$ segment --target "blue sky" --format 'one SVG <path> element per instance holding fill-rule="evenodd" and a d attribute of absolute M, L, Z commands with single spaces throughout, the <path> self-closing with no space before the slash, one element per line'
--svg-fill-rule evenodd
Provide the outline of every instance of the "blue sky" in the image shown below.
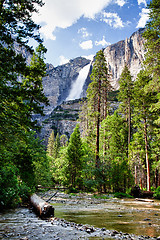
<path fill-rule="evenodd" d="M 44 45 L 47 47 L 46 62 L 53 64 L 55 66 L 63 64 L 72 59 L 81 56 L 89 58 L 96 54 L 97 51 L 112 44 L 124 39 L 140 28 L 145 26 L 146 22 L 148 19 L 148 10 L 146 7 L 150 0 L 44 0 L 45 5 L 39 10 L 39 14 L 33 15 L 33 20 L 41 26 L 41 35 L 44 40 Z"/>

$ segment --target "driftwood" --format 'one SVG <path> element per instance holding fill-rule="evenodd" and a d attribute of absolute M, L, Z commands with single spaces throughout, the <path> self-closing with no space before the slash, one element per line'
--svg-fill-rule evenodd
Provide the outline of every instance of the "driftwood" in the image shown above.
<path fill-rule="evenodd" d="M 136 198 L 135 199 L 135 200 L 145 202 L 150 202 L 148 203 L 153 202 L 154 202 L 154 200 L 148 199 Z"/>
<path fill-rule="evenodd" d="M 48 190 L 52 189 L 59 190 L 65 190 L 69 188 L 65 187 L 48 187 L 44 186 L 46 187 L 40 185 L 36 186 L 37 191 L 38 190 L 41 189 L 50 189 Z"/>
<path fill-rule="evenodd" d="M 48 202 L 54 197 L 55 197 L 58 192 L 57 190 L 56 193 L 55 193 L 47 200 L 45 201 Z"/>
<path fill-rule="evenodd" d="M 30 200 L 31 204 L 34 208 L 40 217 L 45 218 L 45 217 L 54 216 L 54 210 L 53 206 L 49 204 L 39 197 L 38 195 L 34 194 L 32 196 L 31 194 Z"/>

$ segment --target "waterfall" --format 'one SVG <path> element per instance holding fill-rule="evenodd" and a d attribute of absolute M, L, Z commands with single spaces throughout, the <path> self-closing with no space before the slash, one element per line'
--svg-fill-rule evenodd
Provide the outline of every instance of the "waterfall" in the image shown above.
<path fill-rule="evenodd" d="M 89 72 L 90 66 L 90 64 L 87 64 L 86 66 L 81 69 L 77 78 L 73 84 L 72 85 L 69 95 L 66 99 L 67 100 L 72 100 L 79 99 L 82 91 L 83 89 L 84 84 L 86 79 Z"/>

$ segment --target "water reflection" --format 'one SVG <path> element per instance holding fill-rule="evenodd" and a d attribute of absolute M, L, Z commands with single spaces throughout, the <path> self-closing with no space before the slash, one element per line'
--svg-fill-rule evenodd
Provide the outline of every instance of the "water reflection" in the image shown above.
<path fill-rule="evenodd" d="M 150 204 L 142 203 L 136 203 L 135 201 L 131 202 L 126 201 L 116 202 L 112 202 L 112 203 L 108 201 L 108 203 L 103 204 L 101 209 L 88 209 L 81 206 L 69 207 L 71 206 L 57 206 L 55 213 L 57 217 L 63 218 L 67 220 L 72 222 L 92 225 L 100 228 L 104 227 L 109 230 L 114 229 L 118 231 L 121 231 L 125 233 L 132 233 L 138 235 L 146 235 L 152 237 L 156 237 L 160 236 L 160 214 L 159 203 Z"/>

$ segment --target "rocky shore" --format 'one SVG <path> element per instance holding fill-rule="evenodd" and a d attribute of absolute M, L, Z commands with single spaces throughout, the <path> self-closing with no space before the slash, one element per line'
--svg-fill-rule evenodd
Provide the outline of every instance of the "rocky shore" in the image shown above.
<path fill-rule="evenodd" d="M 155 239 L 160 240 L 160 237 L 138 236 L 131 234 L 114 230 L 109 230 L 104 227 L 100 228 L 94 227 L 94 226 L 79 224 L 73 223 L 75 222 L 70 222 L 60 218 L 55 217 L 49 219 L 50 223 L 55 227 L 60 227 L 67 233 L 66 231 L 69 231 L 69 236 L 66 235 L 65 238 L 61 237 L 58 239 L 98 239 L 129 239 L 134 240 Z M 105 211 L 105 204 L 103 204 L 107 202 L 111 202 L 120 201 L 112 198 L 112 195 L 108 195 L 107 194 L 106 199 L 100 198 L 96 199 L 93 195 L 87 194 L 75 194 L 71 195 L 63 193 L 58 192 L 50 201 L 51 204 L 60 203 L 65 204 L 66 209 L 83 209 L 84 211 L 90 209 L 103 209 L 103 207 Z M 49 191 L 48 194 L 43 197 L 43 199 L 47 199 L 49 196 L 49 198 L 53 195 L 53 191 Z M 153 203 L 154 205 L 154 201 L 150 201 L 151 206 Z M 145 219 L 146 221 L 150 219 Z M 72 236 L 70 235 L 71 233 L 72 231 Z M 121 217 L 121 215 L 118 216 Z"/>
<path fill-rule="evenodd" d="M 104 227 L 96 227 L 92 225 L 72 222 L 57 216 L 44 220 L 38 218 L 32 210 L 27 208 L 20 208 L 8 211 L 0 215 L 0 239 L 4 240 L 6 239 L 15 240 L 13 239 L 22 240 L 74 240 L 83 239 L 88 240 L 117 239 L 121 240 L 125 239 L 134 240 L 146 240 L 144 239 L 156 240 L 154 239 L 160 240 L 160 237 L 139 236 L 134 234 L 130 234 L 126 232 L 123 232 L 115 230 L 109 230 Z M 49 191 L 46 193 L 37 193 L 45 200 L 51 199 L 49 203 L 55 205 L 55 211 L 61 204 L 65 209 L 67 213 L 68 210 L 73 211 L 83 209 L 84 212 L 90 210 L 97 211 L 101 210 L 106 211 L 114 205 L 118 206 L 116 210 L 119 218 L 121 217 L 121 210 L 129 211 L 129 208 L 126 208 L 126 202 L 123 208 L 123 200 L 111 198 L 113 196 L 108 196 L 109 199 L 97 199 L 92 196 L 88 194 L 76 194 L 71 195 L 60 192 L 58 192 L 55 195 L 53 191 Z M 147 204 L 142 202 L 142 206 L 144 206 L 142 213 L 147 210 L 147 207 L 151 207 L 154 202 L 150 202 L 148 206 Z M 136 199 L 132 201 L 136 204 Z M 135 211 L 141 211 L 140 209 Z M 147 222 L 150 219 L 146 219 Z M 149 221 L 147 224 L 151 224 Z M 51 197 L 54 195 L 53 199 Z M 159 207 L 159 203 L 155 203 L 158 204 Z"/>

